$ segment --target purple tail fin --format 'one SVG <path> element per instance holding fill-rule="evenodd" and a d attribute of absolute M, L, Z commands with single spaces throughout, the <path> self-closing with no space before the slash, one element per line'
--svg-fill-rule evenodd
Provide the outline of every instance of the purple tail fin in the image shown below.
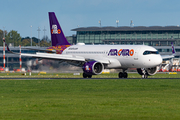
<path fill-rule="evenodd" d="M 172 54 L 175 54 L 176 52 L 174 47 L 173 42 L 171 42 L 172 48 Z"/>
<path fill-rule="evenodd" d="M 51 38 L 52 46 L 65 45 L 71 45 L 67 40 L 65 37 L 63 32 L 58 21 L 54 12 L 49 12 L 49 18 L 50 26 Z"/>

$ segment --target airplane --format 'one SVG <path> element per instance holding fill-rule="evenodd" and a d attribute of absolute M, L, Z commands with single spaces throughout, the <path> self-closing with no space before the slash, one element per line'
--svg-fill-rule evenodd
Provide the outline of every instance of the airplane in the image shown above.
<path fill-rule="evenodd" d="M 172 50 L 172 56 L 175 56 L 169 59 L 165 59 L 163 60 L 167 62 L 162 63 L 160 66 L 160 68 L 163 68 L 158 71 L 165 72 L 167 72 L 172 71 L 170 72 L 179 71 L 180 70 L 179 67 L 180 65 L 177 64 L 179 64 L 176 60 L 175 62 L 173 58 L 175 58 L 175 57 L 180 55 L 180 54 L 176 53 L 173 43 L 174 42 L 171 42 Z M 166 56 L 168 55 L 163 55 Z M 169 61 L 166 61 L 167 60 Z"/>
<path fill-rule="evenodd" d="M 126 72 L 128 68 L 136 68 L 138 73 L 143 77 L 141 78 L 146 78 L 151 75 L 155 75 L 157 72 L 157 66 L 161 64 L 162 63 L 162 59 L 173 58 L 174 56 L 175 55 L 164 56 L 164 57 L 160 55 L 156 49 L 150 46 L 142 45 L 85 45 L 84 43 L 80 43 L 76 45 L 71 45 L 66 39 L 59 23 L 54 12 L 49 12 L 49 19 L 51 36 L 51 40 L 52 46 L 47 48 L 47 51 L 53 51 L 53 52 L 47 53 L 42 53 L 38 52 L 35 54 L 31 54 L 21 53 L 22 56 L 29 56 L 37 58 L 44 59 L 58 60 L 61 62 L 66 62 L 72 65 L 74 65 L 82 68 L 83 72 L 83 78 L 91 78 L 93 74 L 94 75 L 98 75 L 102 73 L 104 69 L 121 69 L 121 72 L 119 72 L 118 77 L 121 78 L 127 78 L 128 76 L 127 72 Z M 7 48 L 8 51 L 15 54 L 20 54 L 12 52 L 6 44 Z M 55 50 L 57 52 L 55 53 L 54 53 Z"/>

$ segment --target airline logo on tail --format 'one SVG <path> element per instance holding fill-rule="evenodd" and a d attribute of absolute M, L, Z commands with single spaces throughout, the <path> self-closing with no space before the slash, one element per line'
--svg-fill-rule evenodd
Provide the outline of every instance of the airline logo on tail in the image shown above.
<path fill-rule="evenodd" d="M 57 28 L 57 25 L 52 25 L 51 33 L 54 34 L 60 34 L 61 32 L 61 30 Z"/>

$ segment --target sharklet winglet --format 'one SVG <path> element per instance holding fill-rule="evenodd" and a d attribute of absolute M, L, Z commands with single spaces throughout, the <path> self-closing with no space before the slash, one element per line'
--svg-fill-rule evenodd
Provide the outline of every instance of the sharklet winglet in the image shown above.
<path fill-rule="evenodd" d="M 20 54 L 18 53 L 12 52 L 9 48 L 9 47 L 5 41 L 5 39 L 3 39 L 3 43 L 4 42 L 6 47 L 8 51 L 9 52 L 15 54 Z"/>

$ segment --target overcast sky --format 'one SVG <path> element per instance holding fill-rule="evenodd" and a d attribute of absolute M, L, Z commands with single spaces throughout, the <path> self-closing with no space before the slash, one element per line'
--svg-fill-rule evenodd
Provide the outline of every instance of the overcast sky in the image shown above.
<path fill-rule="evenodd" d="M 98 20 L 101 20 L 101 26 L 116 26 L 116 20 L 119 20 L 119 26 L 130 26 L 130 21 L 133 20 L 134 26 L 169 26 L 173 25 L 175 26 L 180 25 L 180 0 L 2 0 L 0 6 L 0 28 L 2 31 L 4 26 L 6 31 L 16 30 L 23 37 L 31 36 L 31 24 L 32 26 L 32 36 L 38 38 L 38 32 L 37 30 L 39 26 L 41 30 L 40 35 L 42 39 L 44 32 L 43 30 L 45 26 L 46 31 L 45 33 L 50 39 L 48 12 L 55 12 L 61 26 L 66 37 L 76 33 L 70 30 L 78 27 L 86 27 L 99 26 Z"/>

